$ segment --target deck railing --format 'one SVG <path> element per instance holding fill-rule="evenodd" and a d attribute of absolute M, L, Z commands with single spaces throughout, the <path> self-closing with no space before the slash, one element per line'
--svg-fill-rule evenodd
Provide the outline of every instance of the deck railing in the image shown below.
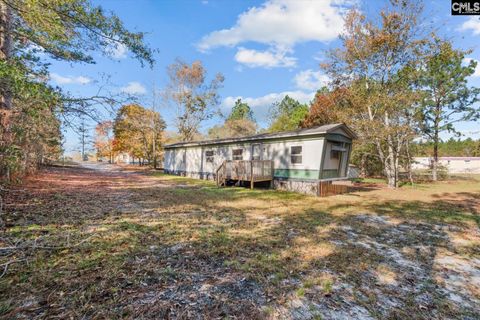
<path fill-rule="evenodd" d="M 216 172 L 217 185 L 225 185 L 226 180 L 250 181 L 253 188 L 253 182 L 270 181 L 273 179 L 273 161 L 269 160 L 225 160 L 219 167 Z"/>

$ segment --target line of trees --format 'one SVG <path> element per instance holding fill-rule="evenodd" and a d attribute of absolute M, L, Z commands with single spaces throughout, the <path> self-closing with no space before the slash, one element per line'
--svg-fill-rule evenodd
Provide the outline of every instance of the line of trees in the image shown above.
<path fill-rule="evenodd" d="M 244 102 L 240 99 L 238 99 L 232 109 L 225 121 L 223 125 L 217 125 L 213 127 L 208 130 L 208 137 L 212 139 L 226 138 L 235 137 L 241 137 L 255 134 L 257 131 L 257 124 L 253 116 L 253 112 L 248 104 Z"/>
<path fill-rule="evenodd" d="M 309 107 L 287 96 L 283 100 L 272 105 L 270 112 L 270 124 L 267 130 L 273 132 L 338 122 L 344 122 L 355 130 L 361 138 L 356 143 L 352 159 L 366 172 L 367 168 L 382 172 L 387 178 L 389 187 L 394 188 L 398 187 L 400 171 L 406 169 L 411 176 L 411 163 L 418 146 L 413 144 L 414 139 L 420 137 L 428 140 L 431 145 L 433 162 L 432 179 L 437 180 L 439 150 L 442 132 L 457 133 L 455 124 L 464 121 L 477 121 L 480 117 L 479 101 L 480 89 L 468 85 L 468 78 L 475 73 L 476 61 L 465 59 L 472 51 L 454 48 L 451 41 L 440 37 L 419 20 L 422 15 L 423 5 L 416 1 L 392 0 L 380 12 L 378 17 L 367 18 L 361 11 L 354 8 L 345 17 L 345 31 L 341 37 L 341 47 L 329 50 L 327 61 L 320 66 L 331 79 L 330 85 L 319 90 Z M 227 118 L 225 124 L 212 128 L 209 133 L 211 137 L 239 136 L 251 133 L 237 130 Z M 237 101 L 234 110 L 239 107 L 241 101 Z"/>
<path fill-rule="evenodd" d="M 97 152 L 97 157 L 107 157 L 113 164 L 116 154 L 121 153 L 127 153 L 133 157 L 138 159 L 146 160 L 156 168 L 159 160 L 162 155 L 162 147 L 164 140 L 163 132 L 166 126 L 159 113 L 136 104 L 123 105 L 118 111 L 114 121 L 105 121 L 97 124 L 95 131 L 96 132 L 94 145 Z"/>
<path fill-rule="evenodd" d="M 440 141 L 437 145 L 437 150 L 438 156 L 443 157 L 447 156 L 462 157 L 480 157 L 480 140 L 473 140 L 472 138 L 462 139 L 455 139 L 453 137 L 445 141 Z M 428 142 L 417 142 L 412 145 L 415 156 L 419 156 L 430 157 L 434 153 L 434 149 L 435 145 L 432 141 Z"/>
<path fill-rule="evenodd" d="M 143 64 L 153 65 L 152 51 L 143 42 L 144 33 L 128 31 L 117 16 L 105 13 L 102 8 L 91 4 L 88 0 L 40 0 L 36 1 L 22 0 L 0 0 L 0 183 L 6 183 L 21 178 L 24 174 L 34 170 L 41 164 L 48 160 L 57 158 L 62 151 L 61 119 L 67 124 L 81 115 L 95 119 L 95 108 L 101 105 L 111 105 L 118 102 L 117 97 L 107 93 L 89 97 L 72 95 L 48 84 L 49 74 L 49 64 L 45 61 L 45 57 L 70 63 L 95 63 L 92 52 L 100 52 L 108 56 L 114 48 L 120 45 L 126 47 L 133 56 Z"/>
<path fill-rule="evenodd" d="M 401 168 L 409 168 L 415 147 L 412 141 L 420 136 L 431 144 L 433 162 L 433 180 L 437 179 L 437 166 L 442 132 L 456 133 L 455 124 L 462 121 L 477 121 L 480 117 L 478 104 L 480 89 L 468 85 L 468 78 L 475 73 L 476 61 L 465 59 L 472 51 L 455 48 L 451 41 L 441 38 L 420 21 L 422 7 L 417 1 L 393 0 L 377 16 L 369 18 L 354 7 L 346 16 L 340 47 L 328 51 L 327 60 L 320 66 L 331 79 L 329 86 L 319 90 L 309 106 L 287 96 L 271 106 L 268 132 L 282 131 L 341 121 L 352 127 L 360 137 L 355 146 L 353 158 L 362 168 L 374 162 L 387 178 L 389 187 L 397 187 Z M 115 15 L 106 15 L 100 7 L 93 6 L 87 0 L 55 1 L 0 0 L 0 171 L 3 182 L 19 176 L 62 152 L 60 125 L 80 116 L 96 119 L 95 107 L 122 105 L 115 119 L 97 124 L 95 144 L 98 154 L 112 159 L 115 152 L 127 152 L 136 157 L 147 159 L 156 166 L 165 138 L 165 123 L 155 109 L 147 109 L 137 104 L 121 103 L 120 97 L 107 94 L 88 97 L 74 96 L 48 84 L 49 73 L 48 64 L 41 61 L 39 54 L 71 63 L 93 63 L 92 50 L 108 55 L 115 46 L 123 45 L 143 64 L 153 65 L 152 51 L 143 43 L 143 34 L 129 32 Z M 176 140 L 191 141 L 201 136 L 201 125 L 216 116 L 221 116 L 219 91 L 225 79 L 221 73 L 210 78 L 200 60 L 190 63 L 177 59 L 167 70 L 169 81 L 163 93 L 164 103 L 175 111 Z M 238 100 L 223 124 L 211 128 L 208 133 L 210 138 L 238 137 L 253 134 L 259 131 L 251 109 L 244 101 Z"/>
<path fill-rule="evenodd" d="M 320 90 L 317 94 L 303 126 L 307 126 L 336 122 L 344 122 L 353 128 L 361 138 L 356 144 L 355 155 L 361 166 L 366 166 L 368 162 L 378 162 L 392 189 L 398 187 L 400 168 L 410 168 L 412 153 L 411 145 L 414 138 L 422 137 L 431 142 L 433 151 L 433 179 L 437 180 L 437 173 L 440 138 L 441 132 L 456 132 L 454 124 L 461 121 L 475 121 L 479 119 L 480 113 L 477 103 L 480 93 L 479 89 L 468 85 L 468 77 L 474 74 L 477 63 L 472 60 L 466 63 L 465 57 L 472 52 L 468 50 L 455 49 L 451 41 L 442 39 L 429 30 L 417 19 L 421 16 L 422 8 L 417 2 L 392 0 L 390 5 L 381 11 L 379 19 L 370 19 L 356 9 L 351 10 L 346 17 L 345 24 L 346 32 L 341 36 L 342 43 L 341 47 L 330 51 L 328 61 L 321 66 L 331 79 L 331 87 Z"/>

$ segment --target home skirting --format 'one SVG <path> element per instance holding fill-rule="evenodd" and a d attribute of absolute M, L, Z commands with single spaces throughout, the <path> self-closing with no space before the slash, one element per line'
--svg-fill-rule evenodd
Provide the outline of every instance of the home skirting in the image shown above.
<path fill-rule="evenodd" d="M 311 195 L 320 195 L 320 180 L 313 180 L 294 179 L 279 177 L 274 177 L 273 183 L 272 185 L 274 189 L 294 192 Z M 198 179 L 211 180 L 215 180 L 215 174 L 207 172 L 197 172 L 177 171 L 165 169 L 164 172 L 167 174 L 182 176 Z M 342 180 L 342 178 L 337 179 L 335 180 Z M 344 179 L 349 179 L 345 177 Z"/>

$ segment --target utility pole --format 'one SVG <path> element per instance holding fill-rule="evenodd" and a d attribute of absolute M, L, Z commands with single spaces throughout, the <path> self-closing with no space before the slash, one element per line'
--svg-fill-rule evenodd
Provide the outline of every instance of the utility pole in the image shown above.
<path fill-rule="evenodd" d="M 88 158 L 85 152 L 85 147 L 87 143 L 88 137 L 89 139 L 88 132 L 88 128 L 85 123 L 85 119 L 82 117 L 81 116 L 80 124 L 78 130 L 80 140 L 81 148 L 81 155 L 82 161 L 86 161 L 89 159 Z"/>
<path fill-rule="evenodd" d="M 85 134 L 83 130 L 82 133 L 81 139 L 82 147 L 82 161 L 85 161 Z"/>
<path fill-rule="evenodd" d="M 152 113 L 151 121 L 152 135 L 152 144 L 153 164 L 153 168 L 156 169 L 157 167 L 157 162 L 156 143 L 157 135 L 155 121 L 155 116 L 157 101 L 157 92 L 155 83 L 154 81 L 152 88 L 152 105 L 151 109 Z"/>

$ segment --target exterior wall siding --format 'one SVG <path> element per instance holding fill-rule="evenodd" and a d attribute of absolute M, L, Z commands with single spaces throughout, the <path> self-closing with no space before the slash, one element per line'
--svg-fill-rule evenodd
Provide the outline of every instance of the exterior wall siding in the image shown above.
<path fill-rule="evenodd" d="M 295 169 L 274 169 L 274 177 L 279 178 L 284 178 L 310 180 L 318 180 L 319 174 L 320 174 L 320 170 Z"/>
<path fill-rule="evenodd" d="M 165 173 L 185 176 L 202 179 L 215 179 L 215 170 L 226 160 L 233 160 L 233 150 L 242 149 L 242 160 L 252 160 L 253 155 L 257 159 L 273 161 L 274 173 L 274 179 L 272 185 L 275 189 L 286 190 L 308 194 L 317 195 L 319 191 L 319 179 L 334 179 L 340 176 L 347 177 L 347 165 L 350 150 L 343 153 L 341 159 L 330 159 L 330 153 L 329 144 L 325 145 L 330 138 L 334 141 L 346 142 L 350 144 L 351 140 L 339 131 L 331 135 L 298 137 L 285 139 L 273 139 L 266 141 L 257 141 L 223 144 L 178 146 L 174 148 L 166 148 L 164 158 L 164 167 Z M 291 153 L 292 147 L 302 147 L 302 163 L 294 163 Z M 209 155 L 213 152 L 214 156 L 207 159 L 207 150 Z M 344 169 L 338 170 L 341 163 Z"/>
<path fill-rule="evenodd" d="M 302 140 L 274 142 L 260 144 L 261 151 L 260 158 L 264 160 L 273 159 L 275 171 L 274 176 L 281 178 L 319 179 L 320 160 L 323 146 L 323 138 L 314 140 Z M 184 148 L 167 149 L 165 153 L 165 159 L 164 166 L 165 170 L 174 171 L 180 171 L 206 173 L 214 173 L 224 160 L 233 160 L 233 149 L 243 149 L 243 160 L 252 160 L 252 143 L 235 144 L 216 146 L 204 146 Z M 292 146 L 302 146 L 302 164 L 291 164 L 291 158 L 290 151 Z M 206 162 L 205 151 L 212 151 L 215 153 L 213 162 Z"/>

